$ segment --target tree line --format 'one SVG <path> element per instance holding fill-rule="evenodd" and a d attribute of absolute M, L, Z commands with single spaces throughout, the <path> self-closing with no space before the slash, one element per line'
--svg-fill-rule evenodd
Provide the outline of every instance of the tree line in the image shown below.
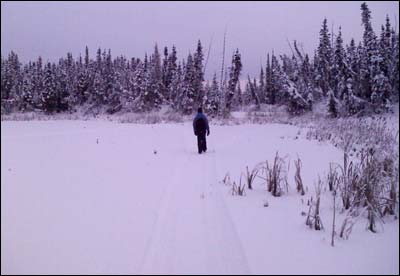
<path fill-rule="evenodd" d="M 161 54 L 156 43 L 153 53 L 142 58 L 127 59 L 124 55 L 112 58 L 111 50 L 98 49 L 94 58 L 90 58 L 88 46 L 83 57 L 75 58 L 69 52 L 56 63 L 44 62 L 41 57 L 26 64 L 20 62 L 17 53 L 11 52 L 6 59 L 1 56 L 1 113 L 36 111 L 44 112 L 48 114 L 56 112 L 73 112 L 79 109 L 91 114 L 123 112 L 146 112 L 160 109 L 164 104 L 183 114 L 191 114 L 201 105 L 208 114 L 226 116 L 233 110 L 237 110 L 244 106 L 254 105 L 257 110 L 262 104 L 285 105 L 291 114 L 300 114 L 312 109 L 315 102 L 326 101 L 328 114 L 333 117 L 348 116 L 370 111 L 379 112 L 386 110 L 391 103 L 399 100 L 399 36 L 387 17 L 378 37 L 372 27 L 371 20 L 371 12 L 365 2 L 361 6 L 361 21 L 364 28 L 363 39 L 357 45 L 353 38 L 348 45 L 344 45 L 341 27 L 335 35 L 329 31 L 326 18 L 322 23 L 318 46 L 312 58 L 303 52 L 295 40 L 291 45 L 292 53 L 280 55 L 268 54 L 266 65 L 261 68 L 260 75 L 256 78 L 248 76 L 243 93 L 239 84 L 242 68 L 241 54 L 238 49 L 233 53 L 231 63 L 219 81 L 215 72 L 211 81 L 204 81 L 204 55 L 200 39 L 193 54 L 189 53 L 186 59 L 179 61 L 175 45 L 170 49 L 164 47 Z"/>

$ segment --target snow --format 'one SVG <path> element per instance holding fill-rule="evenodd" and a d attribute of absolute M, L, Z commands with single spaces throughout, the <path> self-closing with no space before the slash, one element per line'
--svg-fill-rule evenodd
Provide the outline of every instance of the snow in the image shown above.
<path fill-rule="evenodd" d="M 322 193 L 321 217 L 326 230 L 315 231 L 308 228 L 301 213 L 308 210 L 306 202 L 314 194 L 314 186 L 319 176 L 324 177 L 331 162 L 341 162 L 342 152 L 330 144 L 304 140 L 298 127 L 280 124 L 223 126 L 210 126 L 211 133 L 207 140 L 209 151 L 198 156 L 191 123 L 144 125 L 97 121 L 60 121 L 1 122 L 1 274 L 8 274 L 203 274 L 395 274 L 399 274 L 399 222 L 387 219 L 376 235 L 365 230 L 366 220 L 358 221 L 348 241 L 336 238 L 335 248 L 330 246 L 332 211 L 332 198 L 327 190 Z M 267 194 L 264 183 L 259 178 L 253 191 L 246 190 L 246 197 L 232 196 L 230 188 L 221 182 L 228 171 L 232 180 L 238 181 L 240 173 L 260 162 L 272 161 L 277 151 L 289 164 L 289 193 L 277 199 Z M 293 160 L 298 156 L 303 160 L 302 177 L 306 187 L 306 196 L 296 194 L 293 178 L 294 172 Z M 337 227 L 345 214 L 338 214 Z M 266 199 L 270 207 L 262 207 Z"/>

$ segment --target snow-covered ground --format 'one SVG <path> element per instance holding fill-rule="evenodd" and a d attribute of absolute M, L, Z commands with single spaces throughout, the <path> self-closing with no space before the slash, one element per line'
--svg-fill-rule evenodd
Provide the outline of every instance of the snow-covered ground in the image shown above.
<path fill-rule="evenodd" d="M 399 274 L 399 221 L 387 219 L 376 235 L 366 230 L 366 221 L 359 220 L 348 240 L 336 239 L 335 248 L 330 245 L 332 213 L 332 197 L 325 190 L 322 197 L 321 216 L 325 231 L 315 231 L 308 228 L 301 213 L 308 210 L 306 202 L 314 193 L 314 186 L 319 176 L 324 177 L 331 162 L 341 162 L 342 152 L 330 144 L 302 139 L 298 127 L 278 124 L 225 126 L 211 126 L 211 134 L 208 138 L 208 153 L 197 155 L 196 142 L 190 123 L 149 125 L 124 124 L 98 121 L 53 121 L 2 122 L 1 127 L 1 274 L 74 274 L 78 273 L 107 274 L 191 273 L 244 274 Z M 273 160 L 276 150 L 290 165 L 289 176 L 290 192 L 277 199 L 266 193 L 265 183 L 258 179 L 254 190 L 246 192 L 246 197 L 232 196 L 230 188 L 221 182 L 227 172 L 237 182 L 240 173 L 260 162 Z M 294 169 L 293 160 L 298 156 L 303 160 L 302 176 L 308 192 L 302 197 L 296 193 L 293 179 Z M 339 213 L 338 226 L 344 218 Z M 267 200 L 270 206 L 263 206 Z"/>

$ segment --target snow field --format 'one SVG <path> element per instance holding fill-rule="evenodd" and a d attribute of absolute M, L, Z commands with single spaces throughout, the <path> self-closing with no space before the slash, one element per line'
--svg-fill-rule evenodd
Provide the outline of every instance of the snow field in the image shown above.
<path fill-rule="evenodd" d="M 325 230 L 319 232 L 308 229 L 300 212 L 309 210 L 305 202 L 314 194 L 314 186 L 319 176 L 324 177 L 330 162 L 342 162 L 342 152 L 329 144 L 302 139 L 297 127 L 277 124 L 261 125 L 211 126 L 211 134 L 208 138 L 208 152 L 204 155 L 197 155 L 196 140 L 190 123 L 150 125 L 120 124 L 110 122 L 72 121 L 1 122 L 1 250 L 2 274 L 41 273 L 90 274 L 213 273 L 220 274 L 351 273 L 395 274 L 399 272 L 399 221 L 387 221 L 378 234 L 372 234 L 365 230 L 365 222 L 361 220 L 357 223 L 349 240 L 337 239 L 335 249 L 330 246 L 332 211 L 332 199 L 328 192 L 322 192 L 321 215 Z M 246 197 L 231 196 L 229 188 L 220 182 L 228 171 L 235 182 L 248 165 L 250 170 L 256 163 L 273 160 L 276 151 L 290 163 L 289 176 L 290 192 L 279 198 L 274 198 L 266 192 L 265 184 L 258 178 L 253 191 L 246 191 Z M 296 194 L 293 177 L 294 173 L 293 160 L 298 156 L 303 160 L 302 177 L 308 193 L 302 197 Z M 343 215 L 339 214 L 337 224 L 339 228 Z M 262 207 L 266 199 L 270 207 Z"/>

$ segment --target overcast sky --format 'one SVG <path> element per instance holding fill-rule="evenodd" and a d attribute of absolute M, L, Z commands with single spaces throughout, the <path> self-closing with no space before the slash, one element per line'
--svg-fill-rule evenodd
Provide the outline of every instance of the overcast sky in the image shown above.
<path fill-rule="evenodd" d="M 111 49 L 113 56 L 122 55 L 142 58 L 146 52 L 151 53 L 157 41 L 161 53 L 164 46 L 171 47 L 174 43 L 177 48 L 179 59 L 186 57 L 189 52 L 195 50 L 199 38 L 206 52 L 212 39 L 211 53 L 207 68 L 207 79 L 215 72 L 219 72 L 221 67 L 222 45 L 224 30 L 227 26 L 227 43 L 226 58 L 229 64 L 234 49 L 238 48 L 242 55 L 243 65 L 243 76 L 259 74 L 261 64 L 265 65 L 267 53 L 273 50 L 277 53 L 291 53 L 286 39 L 300 41 L 306 52 L 310 53 L 317 47 L 319 32 L 323 18 L 327 17 L 330 30 L 333 22 L 334 32 L 341 24 L 345 44 L 353 36 L 358 42 L 362 36 L 360 9 L 361 1 L 346 2 L 181 2 L 13 2 L 1 1 L 1 53 L 4 57 L 12 50 L 19 54 L 20 60 L 24 62 L 35 59 L 40 55 L 46 60 L 56 61 L 70 51 L 76 56 L 83 52 L 87 44 L 92 58 L 98 47 Z M 397 1 L 387 2 L 367 2 L 372 13 L 373 26 L 378 35 L 388 13 L 393 25 L 399 20 L 399 5 Z"/>

